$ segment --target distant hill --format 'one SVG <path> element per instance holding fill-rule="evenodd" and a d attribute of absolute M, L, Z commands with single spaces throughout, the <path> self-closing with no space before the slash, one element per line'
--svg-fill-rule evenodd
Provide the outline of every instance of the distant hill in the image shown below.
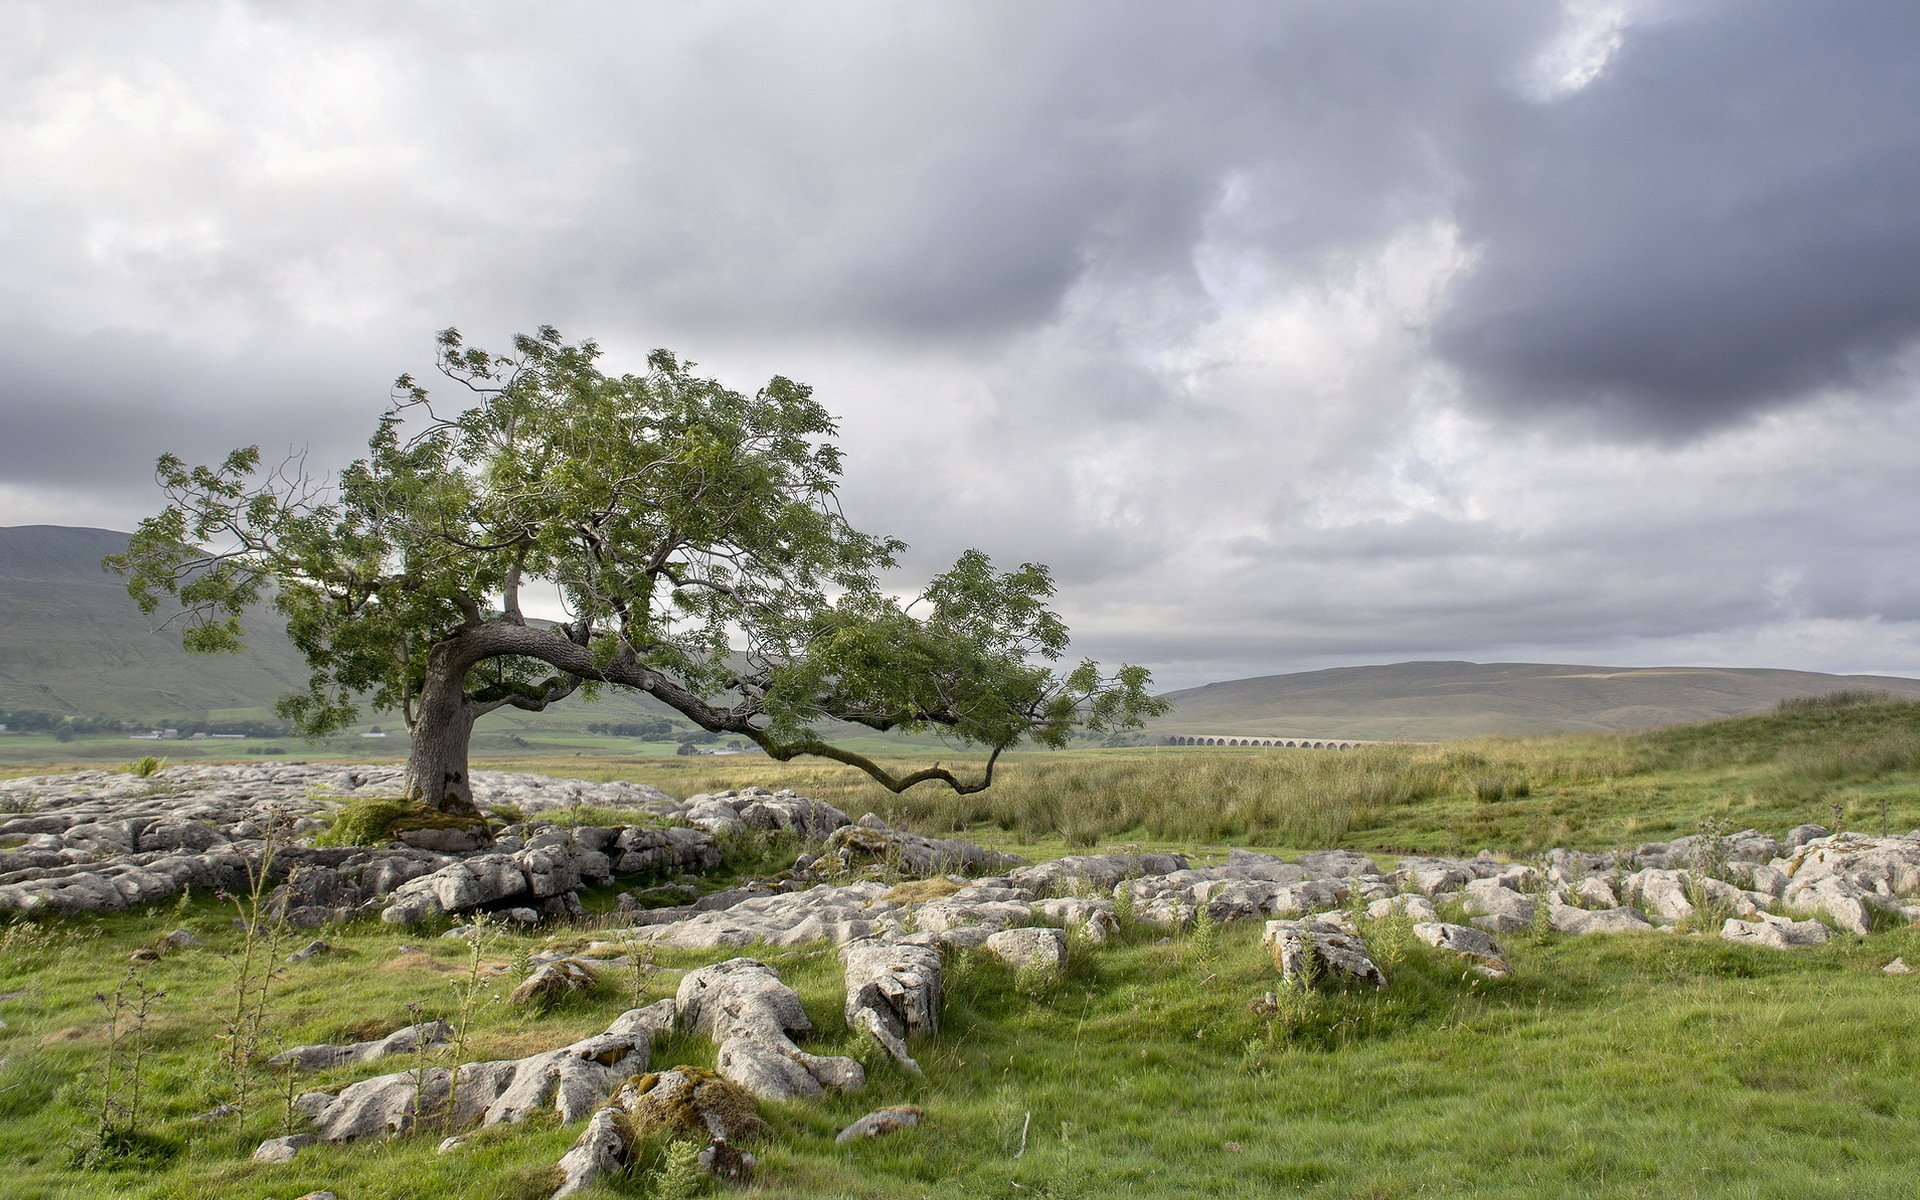
<path fill-rule="evenodd" d="M 238 654 L 189 654 L 182 649 L 178 629 L 153 630 L 160 619 L 141 615 L 120 577 L 101 570 L 101 558 L 127 549 L 129 534 L 92 528 L 26 526 L 0 528 L 0 709 L 30 709 L 77 716 L 102 716 L 145 723 L 170 719 L 245 720 L 272 719 L 275 701 L 306 686 L 307 665 L 286 636 L 278 614 L 266 610 L 245 620 L 246 649 Z M 650 696 L 610 696 L 592 707 L 566 706 L 597 721 L 619 721 L 634 715 L 668 715 Z"/>
<path fill-rule="evenodd" d="M 248 651 L 238 655 L 189 655 L 181 648 L 178 630 L 152 631 L 154 621 L 139 612 L 120 578 L 101 570 L 100 559 L 127 549 L 128 534 L 97 529 L 50 526 L 0 527 L 0 707 L 143 721 L 194 715 L 217 719 L 269 718 L 274 700 L 305 685 L 305 665 L 270 612 L 247 621 Z"/>
<path fill-rule="evenodd" d="M 1920 697 L 1920 680 L 1880 676 L 1841 676 L 1781 670 L 1706 668 L 1619 668 L 1568 665 L 1411 662 L 1235 680 L 1169 693 L 1176 708 L 1148 732 L 1433 740 L 1501 732 L 1524 733 L 1634 729 L 1758 712 L 1788 697 L 1864 688 Z M 147 722 L 165 719 L 247 720 L 271 718 L 275 700 L 304 686 L 308 672 L 275 613 L 265 611 L 247 622 L 248 648 L 239 655 L 187 655 L 175 629 L 156 632 L 127 596 L 122 579 L 100 570 L 100 558 L 126 549 L 126 533 L 85 528 L 26 526 L 0 529 L 0 707 Z M 671 714 L 651 698 L 612 689 L 595 704 L 568 703 L 549 714 L 495 713 L 487 727 L 524 732 Z M 832 726 L 835 737 L 856 732 Z"/>
<path fill-rule="evenodd" d="M 1772 669 L 1667 667 L 1633 668 L 1575 665 L 1423 661 L 1241 679 L 1168 693 L 1174 711 L 1150 725 L 1150 733 L 1228 734 L 1426 741 L 1504 733 L 1521 734 L 1628 730 L 1747 714 L 1769 709 L 1783 699 L 1846 690 L 1876 690 L 1920 698 L 1920 680 L 1890 676 L 1826 674 Z"/>

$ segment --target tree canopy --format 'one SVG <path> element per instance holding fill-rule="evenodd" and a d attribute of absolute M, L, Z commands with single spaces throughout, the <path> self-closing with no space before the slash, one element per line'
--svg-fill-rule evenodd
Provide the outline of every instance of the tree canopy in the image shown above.
<path fill-rule="evenodd" d="M 1090 660 L 1061 670 L 1068 629 L 1048 605 L 1054 583 L 1042 564 L 998 571 L 983 552 L 969 551 L 907 601 L 882 586 L 905 544 L 853 529 L 834 498 L 842 463 L 834 421 L 806 386 L 778 376 L 750 395 L 724 387 L 664 349 L 650 354 L 645 374 L 604 375 L 595 343 L 569 344 L 545 327 L 500 356 L 467 346 L 456 329 L 439 335 L 438 367 L 458 388 L 459 405 L 440 404 L 414 377 L 401 376 L 368 450 L 329 484 L 311 477 L 300 460 L 264 469 L 257 446 L 234 451 L 220 465 L 190 467 L 170 453 L 157 463 L 167 508 L 141 523 L 126 554 L 107 559 L 148 614 L 170 595 L 184 612 L 183 644 L 201 652 L 239 649 L 242 612 L 271 597 L 311 669 L 310 685 L 279 708 L 307 734 L 324 733 L 354 719 L 362 703 L 401 711 L 414 735 L 409 785 L 418 797 L 447 811 L 471 807 L 465 760 L 473 720 L 505 705 L 533 711 L 610 684 L 647 692 L 706 730 L 743 735 L 780 760 L 809 753 L 852 764 L 896 792 L 932 779 L 966 793 L 988 787 L 999 752 L 1025 739 L 1058 747 L 1076 730 L 1125 729 L 1164 709 L 1139 666 L 1105 674 Z M 817 725 L 831 718 L 883 731 L 938 730 L 991 752 L 976 778 L 936 765 L 902 775 L 822 738 Z M 527 619 L 522 598 L 537 583 L 558 592 L 567 617 L 555 623 Z"/>

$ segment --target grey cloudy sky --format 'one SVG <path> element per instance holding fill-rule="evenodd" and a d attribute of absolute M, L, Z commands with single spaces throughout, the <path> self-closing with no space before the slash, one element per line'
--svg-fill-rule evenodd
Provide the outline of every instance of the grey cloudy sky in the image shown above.
<path fill-rule="evenodd" d="M 1163 685 L 1409 657 L 1717 664 L 1920 673 L 1920 7 L 1909 0 L 1408 0 L 594 4 L 174 3 L 0 3 L 0 413 L 0 522 L 128 526 L 158 505 L 149 468 L 161 448 L 206 460 L 249 442 L 343 464 L 364 445 L 394 375 L 431 364 L 432 332 L 452 324 L 486 347 L 543 323 L 602 342 L 615 369 L 664 344 L 743 389 L 777 372 L 810 382 L 843 422 L 849 516 L 910 541 L 921 574 L 967 547 L 1054 564 L 1078 651 L 1151 664 Z"/>

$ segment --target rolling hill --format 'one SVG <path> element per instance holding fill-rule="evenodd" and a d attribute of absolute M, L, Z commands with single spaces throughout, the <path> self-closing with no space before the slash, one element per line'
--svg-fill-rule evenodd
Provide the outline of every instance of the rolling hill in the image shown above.
<path fill-rule="evenodd" d="M 227 720 L 273 719 L 276 700 L 305 686 L 309 673 L 275 612 L 263 611 L 246 620 L 246 649 L 239 654 L 189 654 L 181 648 L 178 630 L 153 628 L 161 620 L 140 614 L 119 577 L 101 570 L 101 557 L 126 550 L 128 534 L 98 529 L 51 526 L 0 527 L 0 709 L 28 709 L 75 716 L 103 716 L 145 724 L 180 719 Z M 611 695 L 595 704 L 564 706 L 579 719 L 566 725 L 669 714 L 648 696 Z M 487 725 L 512 726 L 496 714 Z M 550 722 L 557 713 L 528 718 Z"/>
<path fill-rule="evenodd" d="M 1430 740 L 1498 733 L 1538 733 L 1634 729 L 1757 712 L 1785 698 L 1850 689 L 1879 690 L 1920 697 L 1920 679 L 1756 669 L 1410 662 L 1234 680 L 1169 693 L 1176 709 L 1150 726 L 1150 735 L 1180 733 Z M 125 549 L 127 534 L 98 529 L 28 526 L 0 529 L 0 707 L 145 722 L 176 719 L 234 720 L 271 718 L 274 701 L 305 684 L 306 668 L 272 612 L 249 620 L 247 650 L 238 655 L 188 655 L 171 629 L 157 632 L 126 595 L 121 579 L 100 570 L 100 558 Z M 572 703 L 546 714 L 493 714 L 486 723 L 504 737 L 585 729 L 586 723 L 671 715 L 648 697 L 612 692 L 591 705 Z M 829 732 L 841 738 L 860 731 L 836 728 Z"/>
<path fill-rule="evenodd" d="M 1500 733 L 1529 734 L 1628 730 L 1756 713 L 1785 699 L 1847 690 L 1874 690 L 1920 698 L 1920 680 L 1876 675 L 1838 675 L 1774 669 L 1673 667 L 1627 668 L 1581 665 L 1424 661 L 1249 678 L 1172 692 L 1173 712 L 1150 725 L 1151 734 L 1226 734 L 1426 741 Z"/>

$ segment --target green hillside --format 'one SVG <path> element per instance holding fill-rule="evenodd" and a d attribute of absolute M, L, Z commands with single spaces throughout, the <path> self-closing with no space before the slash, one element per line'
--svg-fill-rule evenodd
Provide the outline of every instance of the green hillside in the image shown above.
<path fill-rule="evenodd" d="M 101 717 L 144 725 L 275 720 L 275 701 L 304 687 L 309 673 L 275 612 L 265 609 L 246 620 L 246 650 L 237 654 L 189 654 L 181 648 L 178 628 L 159 628 L 167 614 L 141 615 L 120 578 L 101 569 L 102 557 L 126 550 L 128 534 L 106 530 L 52 526 L 0 527 L 0 710 L 28 710 L 74 717 Z M 668 719 L 690 733 L 692 724 L 649 695 L 610 688 L 592 703 L 576 697 L 542 714 L 506 708 L 481 719 L 474 736 L 475 756 L 534 754 L 671 753 L 676 747 L 670 738 L 647 743 L 595 733 L 591 726 Z M 15 738 L 5 744 L 6 756 L 19 759 L 123 757 L 134 744 L 116 736 L 96 745 Z M 830 722 L 822 728 L 829 737 L 862 749 L 939 746 L 938 739 L 890 737 Z M 358 758 L 404 755 L 405 741 L 333 743 L 330 750 Z M 193 747 L 174 743 L 170 754 L 269 752 L 260 745 L 219 742 Z M 280 750 L 306 756 L 323 751 L 316 743 L 276 738 Z M 401 724 L 393 713 L 366 712 L 363 725 L 382 724 L 391 732 Z"/>
<path fill-rule="evenodd" d="M 1429 661 L 1336 669 L 1229 681 L 1168 693 L 1176 707 L 1150 727 L 1153 733 L 1336 737 L 1370 740 L 1438 740 L 1501 733 L 1607 732 L 1709 720 L 1764 711 L 1785 699 L 1849 690 L 1870 690 L 1920 698 L 1920 680 L 1885 676 L 1835 675 L 1787 670 L 1677 667 L 1630 668 L 1572 665 Z"/>
<path fill-rule="evenodd" d="M 175 628 L 160 628 L 166 613 L 149 618 L 139 612 L 119 577 L 100 569 L 101 558 L 126 549 L 128 534 L 104 530 L 50 526 L 0 527 L 0 709 L 34 709 L 67 715 L 107 717 L 141 723 L 181 719 L 232 720 L 272 718 L 276 700 L 305 686 L 308 675 L 303 659 L 288 640 L 278 615 L 267 609 L 247 619 L 245 651 L 231 655 L 187 654 Z M 667 710 L 646 696 L 608 696 L 594 705 L 568 705 L 566 718 L 560 712 L 527 718 L 585 733 L 587 724 L 668 715 Z"/>
<path fill-rule="evenodd" d="M 248 652 L 238 655 L 190 656 L 181 648 L 178 631 L 153 628 L 164 617 L 148 618 L 138 611 L 119 578 L 100 569 L 101 557 L 125 550 L 128 535 L 104 530 L 29 526 L 0 529 L 0 708 L 42 710 L 66 715 L 110 717 L 141 722 L 178 718 L 239 719 L 271 717 L 273 701 L 305 684 L 305 665 L 269 612 L 248 621 Z"/>

